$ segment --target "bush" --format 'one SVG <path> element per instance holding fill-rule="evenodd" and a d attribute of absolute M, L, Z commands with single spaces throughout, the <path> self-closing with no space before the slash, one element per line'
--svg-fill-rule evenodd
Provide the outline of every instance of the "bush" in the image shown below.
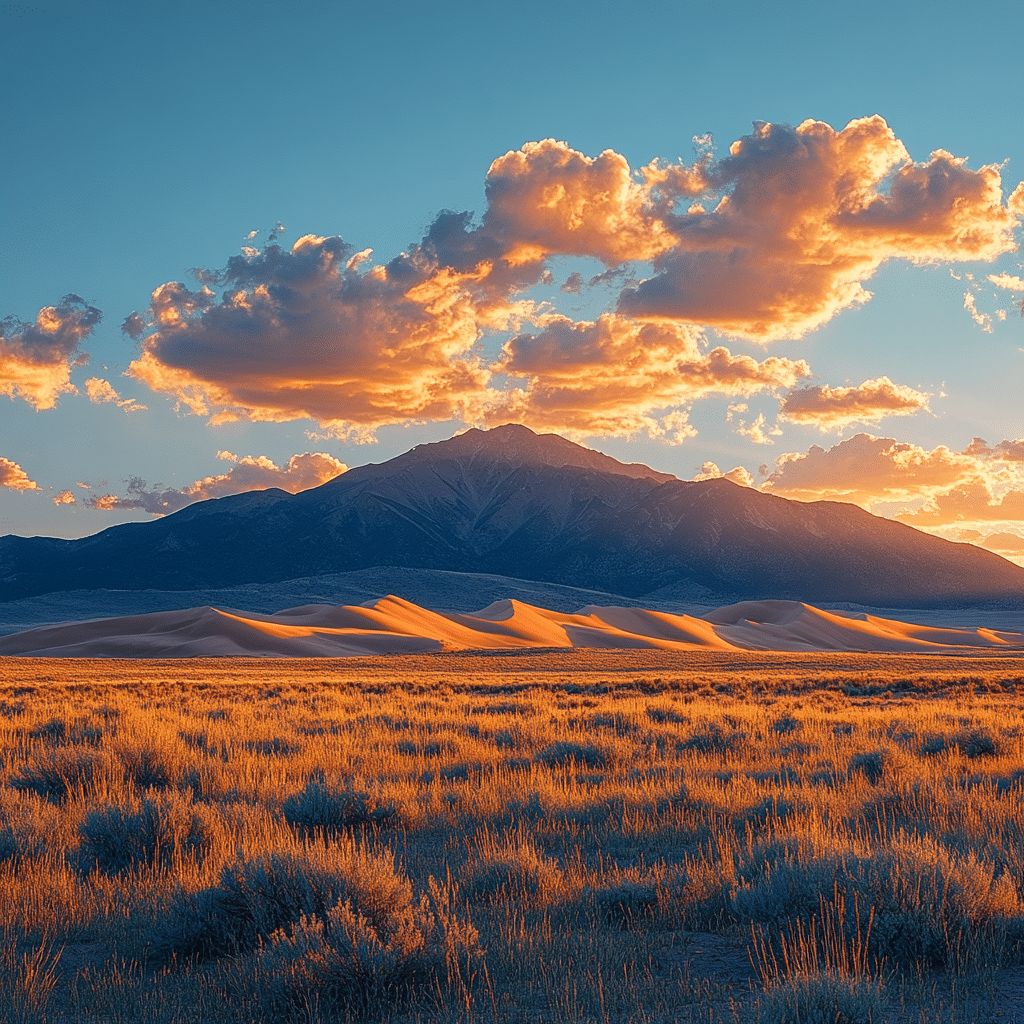
<path fill-rule="evenodd" d="M 80 827 L 83 855 L 93 858 L 102 871 L 112 873 L 135 867 L 139 864 L 169 866 L 181 855 L 197 854 L 210 845 L 216 830 L 216 814 L 209 808 L 193 805 L 189 797 L 176 793 L 147 798 L 127 806 L 107 806 L 91 811 Z"/>
<path fill-rule="evenodd" d="M 120 767 L 108 753 L 90 748 L 72 747 L 58 747 L 46 751 L 34 757 L 11 778 L 10 785 L 15 789 L 32 791 L 45 798 L 53 800 L 63 800 L 73 791 L 86 789 L 105 782 L 120 785 L 123 779 Z"/>
<path fill-rule="evenodd" d="M 406 1005 L 424 992 L 436 994 L 445 976 L 446 965 L 457 957 L 463 960 L 477 950 L 477 936 L 472 926 L 458 921 L 425 897 L 413 901 L 411 890 L 405 890 L 404 899 L 384 913 L 370 916 L 360 912 L 351 899 L 340 900 L 321 916 L 302 915 L 294 927 L 274 932 L 258 954 L 257 967 L 262 979 L 263 999 L 277 1020 L 296 1010 L 305 1011 L 314 1003 L 321 1013 L 368 1018 Z"/>
<path fill-rule="evenodd" d="M 392 857 L 369 854 L 349 842 L 328 847 L 305 846 L 297 850 L 265 854 L 250 860 L 239 859 L 223 867 L 219 885 L 190 895 L 179 891 L 153 944 L 153 958 L 158 962 L 200 960 L 253 951 L 261 940 L 268 940 L 273 933 L 296 923 L 304 916 L 325 919 L 329 909 L 344 901 L 376 927 L 381 927 L 412 898 L 410 883 L 396 872 Z"/>
<path fill-rule="evenodd" d="M 608 755 L 604 750 L 592 745 L 584 745 L 567 741 L 558 741 L 547 746 L 534 757 L 536 762 L 552 767 L 573 764 L 577 766 L 591 768 L 601 768 L 606 766 L 609 761 Z"/>
<path fill-rule="evenodd" d="M 484 903 L 499 903 L 507 901 L 543 899 L 559 888 L 563 873 L 556 863 L 539 852 L 532 840 L 520 833 L 496 841 L 487 833 L 478 842 L 478 855 L 465 868 L 467 893 L 473 901 Z"/>
<path fill-rule="evenodd" d="M 323 830 L 329 832 L 360 825 L 385 824 L 395 817 L 396 811 L 393 804 L 380 803 L 365 792 L 358 791 L 351 787 L 332 788 L 317 780 L 310 780 L 303 790 L 287 798 L 282 805 L 282 812 L 288 823 L 299 828 Z"/>
<path fill-rule="evenodd" d="M 864 978 L 850 978 L 831 973 L 824 973 L 788 979 L 769 989 L 756 1003 L 756 1020 L 761 1024 L 877 1024 L 884 1006 L 881 982 Z"/>

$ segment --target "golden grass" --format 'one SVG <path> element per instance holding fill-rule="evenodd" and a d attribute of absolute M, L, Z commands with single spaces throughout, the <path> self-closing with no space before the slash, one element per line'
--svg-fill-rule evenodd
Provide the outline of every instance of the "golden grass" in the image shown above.
<path fill-rule="evenodd" d="M 534 1021 L 967 1021 L 1001 993 L 1008 1021 L 1024 949 L 1024 665 L 1008 658 L 567 651 L 498 656 L 460 655 L 305 661 L 0 661 L 0 903 L 6 920 L 0 966 L 10 1020 L 164 1022 L 368 1019 Z M 714 962 L 699 951 L 715 943 L 723 956 Z"/>

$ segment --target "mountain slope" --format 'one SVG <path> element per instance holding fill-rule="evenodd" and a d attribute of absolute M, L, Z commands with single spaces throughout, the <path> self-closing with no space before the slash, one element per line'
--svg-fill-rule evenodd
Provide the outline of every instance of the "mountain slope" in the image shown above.
<path fill-rule="evenodd" d="M 191 589 L 268 582 L 386 565 L 513 576 L 640 597 L 652 594 L 707 601 L 778 599 L 908 607 L 965 605 L 994 602 L 1024 606 L 1024 570 L 980 548 L 947 542 L 839 502 L 798 503 L 719 480 L 686 482 L 639 465 L 627 466 L 553 435 L 540 436 L 511 424 L 488 431 L 471 430 L 448 441 L 418 447 L 386 463 L 356 468 L 317 488 L 294 495 L 275 489 L 201 502 L 152 523 L 122 525 L 78 541 L 8 537 L 0 539 L 0 581 L 5 599 L 72 589 Z"/>

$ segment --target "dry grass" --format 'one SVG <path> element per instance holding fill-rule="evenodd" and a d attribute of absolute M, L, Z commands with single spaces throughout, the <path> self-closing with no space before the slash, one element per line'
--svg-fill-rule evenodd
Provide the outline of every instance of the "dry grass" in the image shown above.
<path fill-rule="evenodd" d="M 411 657 L 337 661 L 0 662 L 0 904 L 4 909 L 0 1002 L 11 1020 L 106 1022 L 405 1020 L 472 1021 L 666 1021 L 858 1022 L 1014 1020 L 1015 998 L 1024 1001 L 1024 674 L 1020 660 L 846 655 L 699 655 L 572 651 L 540 655 Z"/>

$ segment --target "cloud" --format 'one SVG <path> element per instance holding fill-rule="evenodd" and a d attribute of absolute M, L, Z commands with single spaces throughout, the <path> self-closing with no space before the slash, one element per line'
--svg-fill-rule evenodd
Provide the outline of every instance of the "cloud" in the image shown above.
<path fill-rule="evenodd" d="M 894 384 L 886 375 L 867 381 L 856 387 L 807 386 L 795 389 L 785 396 L 781 404 L 779 418 L 794 423 L 816 426 L 820 431 L 840 430 L 854 422 L 873 423 L 884 417 L 908 415 L 928 409 L 928 395 L 904 385 Z"/>
<path fill-rule="evenodd" d="M 1008 198 L 1007 205 L 1009 209 L 1024 217 L 1024 181 L 1021 181 L 1015 188 Z"/>
<path fill-rule="evenodd" d="M 0 487 L 21 491 L 40 489 L 38 484 L 31 480 L 21 467 L 16 463 L 0 456 Z"/>
<path fill-rule="evenodd" d="M 702 334 L 695 328 L 670 323 L 644 324 L 612 313 L 588 323 L 550 315 L 540 333 L 514 335 L 505 345 L 495 369 L 510 376 L 528 378 L 527 386 L 499 394 L 484 413 L 489 422 L 495 423 L 514 418 L 536 429 L 562 431 L 578 435 L 628 435 L 645 430 L 652 438 L 678 435 L 685 423 L 676 418 L 666 423 L 659 410 L 673 410 L 710 394 L 742 396 L 788 387 L 810 372 L 806 363 L 773 356 L 760 362 L 748 356 L 731 354 L 724 346 L 701 352 Z M 687 422 L 680 440 L 695 433 Z"/>
<path fill-rule="evenodd" d="M 693 481 L 700 481 L 723 478 L 742 486 L 751 487 L 755 485 L 752 475 L 743 466 L 738 466 L 727 473 L 723 473 L 715 463 L 710 461 L 703 463 L 700 472 L 693 477 Z"/>
<path fill-rule="evenodd" d="M 562 293 L 581 295 L 584 282 L 581 274 L 577 272 L 573 272 L 563 284 L 560 289 Z"/>
<path fill-rule="evenodd" d="M 860 433 L 826 450 L 816 444 L 805 453 L 788 453 L 780 456 L 762 489 L 790 498 L 801 500 L 829 499 L 854 502 L 868 507 L 880 502 L 930 498 L 940 492 L 980 479 L 981 469 L 977 458 L 941 446 L 929 451 L 918 446 L 864 433 Z"/>
<path fill-rule="evenodd" d="M 597 259 L 607 268 L 589 282 L 620 285 L 616 323 L 644 324 L 683 334 L 709 327 L 760 342 L 803 334 L 870 296 L 862 284 L 889 258 L 925 263 L 991 259 L 1014 248 L 1018 216 L 1003 204 L 999 167 L 974 169 L 940 149 L 926 163 L 915 163 L 881 117 L 851 121 L 841 132 L 814 120 L 797 126 L 760 124 L 716 162 L 709 141 L 702 139 L 693 165 L 654 162 L 634 172 L 625 158 L 609 149 L 592 158 L 554 139 L 531 142 L 494 160 L 485 177 L 486 208 L 477 223 L 468 212 L 442 211 L 420 241 L 384 266 L 336 237 L 302 236 L 291 248 L 246 246 L 220 270 L 196 269 L 197 290 L 173 281 L 154 289 L 146 316 L 131 315 L 123 329 L 143 344 L 128 373 L 214 425 L 243 419 L 276 422 L 310 418 L 329 436 L 368 441 L 380 426 L 431 421 L 485 422 L 515 405 L 549 428 L 618 433 L 664 430 L 652 412 L 690 399 L 700 385 L 678 386 L 680 370 L 643 371 L 634 382 L 634 394 L 616 400 L 611 375 L 631 362 L 612 345 L 605 353 L 614 363 L 598 367 L 591 360 L 591 324 L 571 322 L 520 296 L 534 284 L 554 281 L 548 261 L 567 256 Z M 498 389 L 494 374 L 515 373 L 526 349 L 543 348 L 555 330 L 581 349 L 562 361 L 597 372 L 597 412 L 588 418 L 578 405 L 587 382 L 569 381 L 559 365 L 520 371 L 531 380 L 527 392 Z M 498 331 L 515 335 L 497 364 L 484 357 L 483 338 Z M 702 359 L 738 368 L 742 360 L 720 348 Z M 637 262 L 651 262 L 653 275 L 637 283 Z M 575 273 L 562 286 L 572 295 L 584 286 Z M 638 359 L 654 368 L 665 347 Z M 635 392 L 654 381 L 650 400 Z"/>
<path fill-rule="evenodd" d="M 938 149 L 925 164 L 912 162 L 905 148 L 880 116 L 857 119 L 838 132 L 822 122 L 806 121 L 797 127 L 765 123 L 731 146 L 729 157 L 684 176 L 681 189 L 671 174 L 658 181 L 655 164 L 643 171 L 664 202 L 719 195 L 715 208 L 680 214 L 663 210 L 656 238 L 661 246 L 667 233 L 674 240 L 652 256 L 656 274 L 621 295 L 619 311 L 643 318 L 671 318 L 714 327 L 758 342 L 800 336 L 828 321 L 840 311 L 870 299 L 863 285 L 884 261 L 895 258 L 924 263 L 988 260 L 1015 249 L 1014 231 L 1020 204 L 1003 206 L 999 167 L 990 164 L 974 172 L 949 153 Z M 703 175 L 707 189 L 695 192 Z"/>
<path fill-rule="evenodd" d="M 988 536 L 979 543 L 983 546 L 998 553 L 1024 553 L 1024 537 L 1014 533 L 1001 532 Z"/>
<path fill-rule="evenodd" d="M 21 397 L 38 411 L 54 408 L 61 393 L 78 393 L 70 379 L 71 369 L 88 361 L 88 355 L 78 352 L 79 343 L 91 334 L 101 320 L 102 313 L 77 295 L 69 294 L 63 297 L 58 305 L 41 308 L 34 323 L 22 322 L 12 315 L 0 322 L 0 393 L 12 398 Z"/>
<path fill-rule="evenodd" d="M 152 327 L 128 373 L 157 391 L 167 392 L 199 416 L 220 410 L 213 423 L 239 418 L 275 422 L 309 418 L 334 435 L 364 440 L 380 425 L 428 420 L 475 419 L 489 376 L 474 348 L 482 322 L 506 327 L 512 307 L 473 298 L 473 279 L 441 268 L 419 251 L 361 272 L 362 261 L 340 238 L 301 237 L 288 252 L 271 245 L 255 256 L 234 256 L 224 270 L 206 277 L 225 288 L 219 301 L 208 283 L 196 292 L 175 281 L 154 290 L 149 311 Z"/>
<path fill-rule="evenodd" d="M 735 432 L 740 435 L 748 437 L 755 444 L 769 445 L 775 443 L 773 438 L 782 435 L 783 431 L 776 426 L 766 428 L 766 421 L 763 413 L 759 413 L 756 419 L 748 425 L 745 420 L 740 420 Z"/>
<path fill-rule="evenodd" d="M 1012 291 L 1024 291 L 1024 278 L 1004 273 L 996 275 L 988 275 L 988 280 L 998 287 Z"/>
<path fill-rule="evenodd" d="M 1024 521 L 1024 487 L 1007 491 L 999 499 L 995 499 L 991 490 L 983 480 L 958 486 L 947 492 L 934 495 L 925 507 L 918 510 L 898 513 L 894 518 L 913 526 L 924 528 L 961 523 L 1006 522 Z"/>
<path fill-rule="evenodd" d="M 69 490 L 64 490 L 51 497 L 51 499 L 56 506 L 66 505 L 76 505 L 76 500 L 74 494 Z"/>
<path fill-rule="evenodd" d="M 89 399 L 93 404 L 115 403 L 127 413 L 145 410 L 149 408 L 133 399 L 122 399 L 110 383 L 102 378 L 92 377 L 83 382 Z"/>
<path fill-rule="evenodd" d="M 992 333 L 992 318 L 990 314 L 983 313 L 977 310 L 975 296 L 969 292 L 965 292 L 963 306 L 968 312 L 974 322 L 986 333 Z"/>
<path fill-rule="evenodd" d="M 322 484 L 347 470 L 346 464 L 325 453 L 307 453 L 291 456 L 287 467 L 281 468 L 265 456 L 239 458 L 228 452 L 218 452 L 218 457 L 231 456 L 226 460 L 234 463 L 225 474 L 208 476 L 181 490 L 157 486 L 150 490 L 143 479 L 136 477 L 130 478 L 125 497 L 110 494 L 93 496 L 85 503 L 101 511 L 139 509 L 158 515 L 168 514 L 195 502 L 242 492 L 276 487 L 294 493 Z"/>
<path fill-rule="evenodd" d="M 944 527 L 981 528 L 983 524 L 1024 522 L 1024 464 L 1021 460 L 1024 441 L 1004 441 L 991 447 L 978 437 L 961 453 L 940 445 L 931 450 L 862 432 L 826 450 L 814 445 L 805 453 L 789 453 L 779 458 L 768 477 L 760 489 L 798 500 L 836 500 L 853 502 L 873 511 L 893 502 L 897 507 L 886 514 L 915 527 L 941 533 Z"/>

